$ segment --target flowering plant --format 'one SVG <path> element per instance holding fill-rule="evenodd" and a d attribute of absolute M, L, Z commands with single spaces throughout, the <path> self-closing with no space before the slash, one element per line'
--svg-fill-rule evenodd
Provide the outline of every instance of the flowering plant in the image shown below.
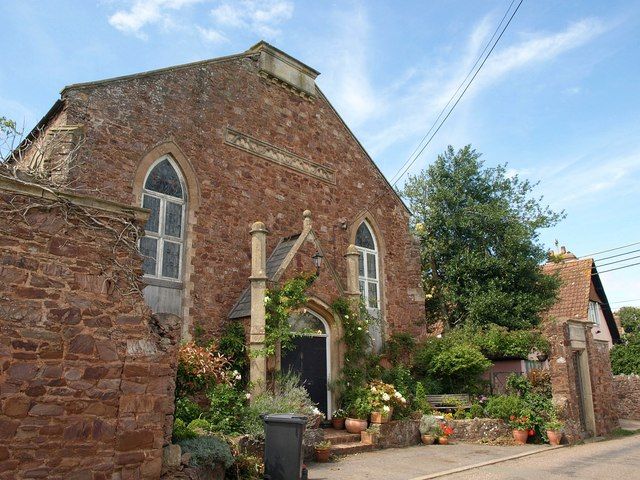
<path fill-rule="evenodd" d="M 526 430 L 528 431 L 532 429 L 533 423 L 529 415 L 515 416 L 517 415 L 510 415 L 508 422 L 509 427 L 515 430 Z"/>
<path fill-rule="evenodd" d="M 394 386 L 375 379 L 367 385 L 370 391 L 371 405 L 373 411 L 380 411 L 388 414 L 394 405 L 402 406 L 406 405 L 407 401 L 401 393 L 396 390 Z"/>
<path fill-rule="evenodd" d="M 453 434 L 454 433 L 454 429 L 446 423 L 442 422 L 440 425 L 441 435 L 447 437 Z"/>

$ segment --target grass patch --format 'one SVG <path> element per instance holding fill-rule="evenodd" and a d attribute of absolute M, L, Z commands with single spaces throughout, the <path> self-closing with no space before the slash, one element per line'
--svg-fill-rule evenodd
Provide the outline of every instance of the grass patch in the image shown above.
<path fill-rule="evenodd" d="M 621 428 L 618 428 L 609 433 L 608 437 L 612 438 L 625 437 L 637 434 L 640 431 L 636 430 L 629 430 Z"/>

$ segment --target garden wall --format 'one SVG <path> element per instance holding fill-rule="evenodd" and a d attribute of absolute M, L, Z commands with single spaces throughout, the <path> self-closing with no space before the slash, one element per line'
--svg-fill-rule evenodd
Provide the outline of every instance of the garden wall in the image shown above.
<path fill-rule="evenodd" d="M 140 294 L 141 259 L 135 252 L 136 235 L 146 216 L 143 211 L 86 197 L 55 193 L 0 176 L 0 479 L 46 478 L 51 479 L 96 479 L 159 478 L 162 459 L 162 448 L 168 437 L 172 421 L 177 342 L 180 322 L 175 316 L 152 317 Z"/>
<path fill-rule="evenodd" d="M 613 378 L 613 384 L 615 403 L 619 419 L 627 419 L 640 420 L 640 375 L 615 375 Z"/>
<path fill-rule="evenodd" d="M 454 432 L 451 438 L 455 441 L 459 441 L 469 443 L 481 443 L 510 444 L 514 443 L 511 430 L 507 424 L 503 421 L 498 419 L 476 418 L 475 419 L 455 420 L 450 420 L 446 423 L 453 428 Z"/>
<path fill-rule="evenodd" d="M 397 421 L 392 421 L 380 425 L 380 438 L 378 446 L 381 448 L 394 448 L 405 447 L 421 443 L 419 427 L 420 420 L 399 420 Z"/>

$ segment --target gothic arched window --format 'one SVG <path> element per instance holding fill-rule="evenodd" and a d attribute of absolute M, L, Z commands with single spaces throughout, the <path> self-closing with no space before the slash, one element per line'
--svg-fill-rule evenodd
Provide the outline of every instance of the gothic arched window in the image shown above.
<path fill-rule="evenodd" d="M 380 292 L 379 273 L 378 250 L 376 242 L 370 227 L 366 222 L 362 222 L 356 232 L 355 245 L 360 255 L 359 260 L 359 288 L 366 305 L 370 309 L 374 309 L 378 310 L 380 307 Z"/>
<path fill-rule="evenodd" d="M 144 182 L 142 194 L 142 207 L 152 211 L 145 227 L 145 236 L 140 239 L 140 250 L 144 258 L 143 267 L 145 276 L 176 281 L 181 280 L 184 243 L 186 200 L 186 188 L 178 167 L 168 155 L 157 160 L 150 168 Z"/>

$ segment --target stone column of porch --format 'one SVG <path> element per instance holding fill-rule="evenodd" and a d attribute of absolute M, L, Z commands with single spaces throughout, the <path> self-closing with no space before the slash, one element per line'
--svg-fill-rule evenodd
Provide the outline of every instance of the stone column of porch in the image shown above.
<path fill-rule="evenodd" d="M 252 385 L 252 395 L 263 392 L 266 387 L 266 357 L 263 351 L 265 344 L 265 306 L 264 302 L 267 278 L 266 271 L 266 237 L 268 232 L 263 222 L 255 222 L 250 230 L 252 246 L 250 286 L 251 284 L 251 311 L 249 335 L 250 363 L 250 381 Z"/>

